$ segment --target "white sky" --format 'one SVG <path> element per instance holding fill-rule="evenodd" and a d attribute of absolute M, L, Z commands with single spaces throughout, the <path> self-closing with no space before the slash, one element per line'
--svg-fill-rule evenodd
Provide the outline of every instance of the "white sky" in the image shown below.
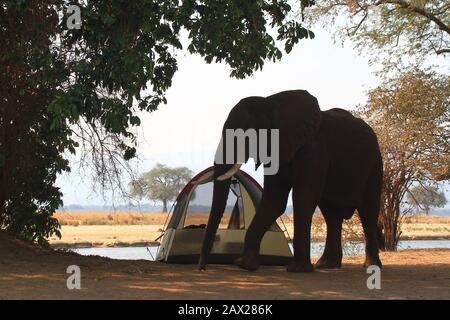
<path fill-rule="evenodd" d="M 305 89 L 317 98 L 322 110 L 337 107 L 345 109 L 353 109 L 356 105 L 366 102 L 366 91 L 378 85 L 380 81 L 373 75 L 373 69 L 368 64 L 368 57 L 360 56 L 349 42 L 344 48 L 340 43 L 334 43 L 328 32 L 314 28 L 316 38 L 312 40 L 302 40 L 289 55 L 284 55 L 282 60 L 276 63 L 267 63 L 262 71 L 256 72 L 253 76 L 243 80 L 229 78 L 229 68 L 224 64 L 208 64 L 198 55 L 178 54 L 179 68 L 173 79 L 173 84 L 166 94 L 168 105 L 161 105 L 157 111 L 141 116 L 142 123 L 138 153 L 143 160 L 139 167 L 139 171 L 148 171 L 158 162 L 172 166 L 187 166 L 196 173 L 212 164 L 216 147 L 219 141 L 221 128 L 231 108 L 242 98 L 253 95 L 266 96 L 281 91 L 292 89 Z M 102 197 L 92 193 L 89 178 L 81 179 L 75 169 L 73 174 L 59 176 L 57 183 L 64 195 L 63 199 L 65 204 L 104 204 Z M 253 164 L 248 164 L 242 168 L 262 182 L 262 172 L 255 173 Z"/>

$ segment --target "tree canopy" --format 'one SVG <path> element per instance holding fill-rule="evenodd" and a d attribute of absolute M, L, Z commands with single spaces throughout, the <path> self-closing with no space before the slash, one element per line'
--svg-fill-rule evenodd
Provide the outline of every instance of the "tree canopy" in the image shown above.
<path fill-rule="evenodd" d="M 229 66 L 231 77 L 243 78 L 262 68 L 265 62 L 281 60 L 283 50 L 287 52 L 303 38 L 313 38 L 314 34 L 303 26 L 286 0 L 190 0 L 182 1 L 160 0 L 75 1 L 63 0 L 5 0 L 0 5 L 0 144 L 0 228 L 8 230 L 28 240 L 44 243 L 49 235 L 58 232 L 59 224 L 51 215 L 62 204 L 60 191 L 54 186 L 57 173 L 70 170 L 66 153 L 84 152 L 97 180 L 104 186 L 112 175 L 117 175 L 125 168 L 119 161 L 134 158 L 136 151 L 136 138 L 132 129 L 140 125 L 139 111 L 153 112 L 162 103 L 166 102 L 165 94 L 178 67 L 176 54 L 182 49 L 202 56 L 206 62 L 224 62 Z M 81 14 L 80 28 L 68 29 L 68 4 L 78 6 Z M 301 0 L 301 7 L 311 6 L 313 2 L 309 0 Z M 187 34 L 187 42 L 183 48 L 181 34 Z"/>
<path fill-rule="evenodd" d="M 131 183 L 131 196 L 139 198 L 146 198 L 151 200 L 160 201 L 163 203 L 163 212 L 168 212 L 168 203 L 176 198 L 183 187 L 191 180 L 193 173 L 191 170 L 185 167 L 181 167 L 171 168 L 165 165 L 157 164 L 154 168 L 141 176 L 138 180 Z"/>
<path fill-rule="evenodd" d="M 421 65 L 428 57 L 442 56 L 450 53 L 450 8 L 448 1 L 438 0 L 323 0 L 317 2 L 317 5 L 313 7 L 311 16 L 313 21 L 321 21 L 337 30 L 336 34 L 344 39 L 348 38 L 354 41 L 358 48 L 371 54 L 372 61 L 383 63 L 385 67 L 384 71 L 394 68 L 400 70 L 405 67 Z"/>
<path fill-rule="evenodd" d="M 425 186 L 418 184 L 409 189 L 407 196 L 408 203 L 414 207 L 418 210 L 424 210 L 425 214 L 428 215 L 431 208 L 439 208 L 445 206 L 447 202 L 447 200 L 443 191 L 440 191 L 438 187 L 429 185 Z"/>

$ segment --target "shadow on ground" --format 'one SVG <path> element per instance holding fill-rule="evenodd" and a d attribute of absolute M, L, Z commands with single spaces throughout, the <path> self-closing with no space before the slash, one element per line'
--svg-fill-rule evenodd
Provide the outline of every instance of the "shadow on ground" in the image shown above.
<path fill-rule="evenodd" d="M 253 273 L 239 270 L 233 266 L 210 265 L 207 272 L 199 273 L 194 265 L 173 265 L 144 261 L 122 261 L 96 257 L 86 257 L 72 253 L 56 252 L 39 248 L 22 243 L 0 233 L 0 299 L 244 299 L 450 299 L 450 250 L 441 249 L 425 250 L 409 250 L 393 253 L 383 253 L 382 290 L 368 290 L 366 283 L 368 275 L 362 267 L 363 257 L 345 257 L 343 268 L 338 270 L 322 270 L 306 274 L 288 274 L 283 267 L 264 267 Z M 66 284 L 67 276 L 66 270 L 69 265 L 78 265 L 81 269 L 81 290 L 68 290 Z"/>

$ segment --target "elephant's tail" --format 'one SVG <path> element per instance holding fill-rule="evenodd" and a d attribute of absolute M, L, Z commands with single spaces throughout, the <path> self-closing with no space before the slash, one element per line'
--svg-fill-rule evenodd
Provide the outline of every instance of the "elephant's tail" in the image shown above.
<path fill-rule="evenodd" d="M 386 245 L 381 226 L 378 223 L 377 228 L 377 238 L 378 246 L 381 251 L 385 251 L 386 249 Z"/>

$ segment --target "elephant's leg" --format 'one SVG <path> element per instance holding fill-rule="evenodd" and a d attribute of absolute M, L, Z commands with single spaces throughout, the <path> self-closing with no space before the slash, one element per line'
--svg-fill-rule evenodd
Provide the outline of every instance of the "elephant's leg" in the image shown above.
<path fill-rule="evenodd" d="M 320 259 L 316 262 L 315 267 L 320 269 L 321 268 L 340 268 L 342 261 L 342 247 L 341 240 L 342 224 L 343 220 L 342 216 L 338 214 L 337 209 L 335 212 L 332 207 L 326 206 L 321 205 L 320 208 L 325 220 L 327 228 L 327 233 L 325 247 L 323 254 Z"/>
<path fill-rule="evenodd" d="M 317 205 L 315 193 L 305 188 L 299 188 L 294 187 L 293 192 L 294 222 L 294 237 L 293 241 L 294 253 L 294 260 L 287 268 L 287 272 L 310 272 L 314 271 L 313 265 L 311 263 L 310 255 L 311 223 L 313 214 Z"/>
<path fill-rule="evenodd" d="M 380 267 L 382 266 L 381 260 L 379 258 L 378 233 L 377 227 L 380 208 L 381 180 L 380 175 L 375 175 L 373 178 L 369 179 L 368 187 L 365 194 L 364 201 L 360 207 L 358 207 L 358 211 L 365 235 L 366 247 L 365 245 L 366 257 L 364 264 L 366 268 L 371 265 L 376 265 Z"/>
<path fill-rule="evenodd" d="M 364 263 L 364 267 L 366 268 L 371 265 L 376 265 L 380 267 L 382 266 L 381 260 L 379 258 L 379 251 L 377 239 L 377 232 L 378 212 L 379 208 L 375 206 L 362 205 L 358 210 L 360 218 L 363 228 L 365 236 L 366 246 L 365 245 L 366 258 Z"/>
<path fill-rule="evenodd" d="M 322 195 L 324 189 L 328 167 L 328 157 L 323 145 L 319 140 L 305 147 L 302 151 L 297 153 L 292 165 L 293 187 L 293 192 L 292 196 L 293 200 L 294 218 L 294 237 L 293 241 L 294 253 L 294 261 L 287 268 L 287 272 L 312 272 L 314 270 L 310 257 L 311 229 L 312 217 Z"/>
<path fill-rule="evenodd" d="M 266 176 L 264 184 L 265 188 L 262 197 L 261 202 L 249 227 L 246 233 L 243 255 L 234 262 L 241 268 L 252 271 L 257 269 L 259 266 L 259 261 L 258 257 L 261 243 L 263 237 L 266 232 L 279 216 L 284 213 L 290 189 L 290 185 L 285 181 L 276 176 Z"/>

